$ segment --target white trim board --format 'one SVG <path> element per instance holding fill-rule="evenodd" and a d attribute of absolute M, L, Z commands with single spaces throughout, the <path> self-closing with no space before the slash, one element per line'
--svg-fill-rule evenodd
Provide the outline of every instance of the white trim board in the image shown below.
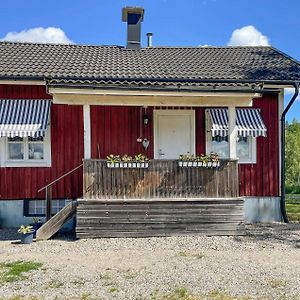
<path fill-rule="evenodd" d="M 195 118 L 195 110 L 191 109 L 179 110 L 180 109 L 172 110 L 166 110 L 154 109 L 153 112 L 153 123 L 154 129 L 153 127 L 154 141 L 154 157 L 155 159 L 159 159 L 158 148 L 157 149 L 158 143 L 158 117 L 161 116 L 191 116 L 191 126 L 190 130 L 191 138 L 190 136 L 191 143 L 191 147 L 192 149 L 191 154 L 195 154 L 196 152 L 196 134 L 195 123 L 196 125 Z"/>

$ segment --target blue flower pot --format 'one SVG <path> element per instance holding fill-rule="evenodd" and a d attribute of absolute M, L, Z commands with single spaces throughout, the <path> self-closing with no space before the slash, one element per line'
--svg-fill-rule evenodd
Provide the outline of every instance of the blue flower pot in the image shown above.
<path fill-rule="evenodd" d="M 21 234 L 21 243 L 24 244 L 31 244 L 33 241 L 33 235 L 34 231 L 31 232 L 23 234 Z"/>
<path fill-rule="evenodd" d="M 32 226 L 33 231 L 34 230 L 33 234 L 33 238 L 36 238 L 36 234 L 37 230 L 45 223 L 37 222 L 39 223 L 33 223 L 29 225 Z"/>

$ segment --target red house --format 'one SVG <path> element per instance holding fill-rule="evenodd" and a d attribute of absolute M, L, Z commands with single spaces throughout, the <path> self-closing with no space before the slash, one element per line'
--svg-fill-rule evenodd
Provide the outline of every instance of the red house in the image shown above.
<path fill-rule="evenodd" d="M 30 222 L 33 216 L 44 216 L 46 211 L 45 190 L 46 185 L 49 199 L 51 186 L 52 212 L 56 212 L 70 200 L 78 199 L 77 218 L 77 232 L 79 237 L 155 235 L 182 233 L 233 233 L 241 222 L 280 221 L 284 212 L 281 168 L 282 152 L 281 121 L 284 108 L 284 88 L 298 86 L 300 79 L 300 65 L 296 60 L 272 47 L 152 47 L 150 33 L 148 47 L 141 48 L 140 35 L 144 11 L 140 8 L 124 8 L 123 19 L 128 24 L 127 47 L 0 42 L 0 227 L 14 227 Z M 111 154 L 134 156 L 141 153 L 151 159 L 146 164 L 141 161 L 112 158 L 113 165 L 107 165 L 106 157 Z M 214 165 L 207 155 L 217 152 L 220 158 Z M 179 161 L 181 154 L 186 155 Z"/>

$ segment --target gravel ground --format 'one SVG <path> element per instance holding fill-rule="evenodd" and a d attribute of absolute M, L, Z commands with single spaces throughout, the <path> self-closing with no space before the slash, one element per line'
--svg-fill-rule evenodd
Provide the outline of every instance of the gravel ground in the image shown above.
<path fill-rule="evenodd" d="M 65 237 L 23 246 L 12 240 L 17 238 L 14 230 L 0 230 L 0 262 L 14 262 L 19 260 L 39 262 L 44 265 L 39 269 L 26 274 L 28 279 L 11 283 L 0 282 L 0 299 L 43 299 L 192 299 L 217 299 L 221 300 L 242 299 L 300 299 L 300 224 L 276 224 L 247 226 L 245 236 L 237 237 L 210 237 L 206 236 L 126 239 L 72 240 Z M 195 297 L 171 298 L 170 294 L 177 289 L 186 290 Z"/>

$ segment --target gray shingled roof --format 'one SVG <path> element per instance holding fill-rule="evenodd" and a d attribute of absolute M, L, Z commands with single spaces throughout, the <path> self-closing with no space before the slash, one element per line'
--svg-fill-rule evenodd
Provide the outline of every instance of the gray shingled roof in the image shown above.
<path fill-rule="evenodd" d="M 289 81 L 300 81 L 300 63 L 272 47 L 161 47 L 143 48 L 139 50 L 131 50 L 117 46 L 96 46 L 26 43 L 0 42 L 0 78 L 40 79 L 45 78 L 50 80 L 54 83 L 71 83 L 75 84 L 116 82 L 120 84 L 131 83 L 140 85 L 163 84 L 168 81 L 175 84 L 197 84 L 201 82 L 206 85 L 212 82 L 244 82 Z"/>

